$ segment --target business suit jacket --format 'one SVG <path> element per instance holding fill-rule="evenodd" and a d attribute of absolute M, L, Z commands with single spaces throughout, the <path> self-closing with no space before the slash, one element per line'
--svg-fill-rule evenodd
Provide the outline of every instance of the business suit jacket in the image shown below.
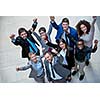
<path fill-rule="evenodd" d="M 53 27 L 57 30 L 57 34 L 55 38 L 57 42 L 60 38 L 61 39 L 62 34 L 63 36 L 64 31 L 62 27 L 62 23 L 61 22 L 58 26 L 55 21 L 51 22 L 53 21 L 49 22 L 51 23 Z M 69 26 L 70 31 L 70 35 L 77 40 L 78 40 L 78 36 L 77 32 L 74 28 Z M 69 46 L 74 48 L 74 44 L 75 45 L 73 41 L 71 39 L 70 41 L 70 45 Z"/>
<path fill-rule="evenodd" d="M 70 73 L 70 71 L 68 69 L 64 68 L 62 64 L 63 60 L 63 58 L 60 54 L 60 56 L 55 56 L 54 59 L 54 64 L 52 66 L 57 74 L 63 78 L 67 78 L 67 77 Z M 53 80 L 51 78 L 51 74 L 49 68 L 49 62 L 45 60 L 44 62 L 46 70 L 46 74 L 47 74 L 48 81 L 49 81 Z"/>
<path fill-rule="evenodd" d="M 16 38 L 14 41 L 12 39 L 13 44 L 18 45 L 20 45 L 22 48 L 22 58 L 27 58 L 28 57 L 29 49 L 29 43 L 24 39 L 19 36 L 17 37 Z M 36 41 L 32 36 L 32 32 L 31 31 L 27 31 L 27 38 L 32 42 L 38 45 L 39 47 L 39 45 Z M 34 24 L 31 26 L 35 29 L 37 24 L 32 23 Z M 37 55 L 41 54 L 40 53 L 38 49 Z"/>
<path fill-rule="evenodd" d="M 32 61 L 30 61 L 27 63 L 28 64 L 24 66 L 19 68 L 20 71 L 25 71 L 23 70 L 31 69 L 31 71 L 29 75 L 29 78 L 33 78 L 38 82 L 41 80 L 38 78 L 43 77 L 45 76 L 43 63 L 42 62 L 42 58 L 40 57 L 38 57 L 38 62 L 36 63 L 41 63 L 41 67 L 43 68 L 43 73 L 39 76 L 37 76 L 37 71 L 34 69 L 35 65 Z M 34 66 L 34 67 L 33 68 L 33 66 Z"/>

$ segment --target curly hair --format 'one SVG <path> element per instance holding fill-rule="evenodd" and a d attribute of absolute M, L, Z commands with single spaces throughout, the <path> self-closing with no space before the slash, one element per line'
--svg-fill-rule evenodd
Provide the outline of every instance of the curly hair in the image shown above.
<path fill-rule="evenodd" d="M 80 27 L 82 24 L 86 26 L 87 28 L 87 32 L 85 33 L 89 34 L 91 26 L 89 22 L 85 20 L 80 20 L 76 26 L 76 28 L 78 32 L 79 37 L 83 35 L 84 34 Z"/>

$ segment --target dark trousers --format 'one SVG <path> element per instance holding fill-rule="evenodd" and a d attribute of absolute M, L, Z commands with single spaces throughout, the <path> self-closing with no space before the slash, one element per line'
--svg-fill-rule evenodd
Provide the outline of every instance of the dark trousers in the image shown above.
<path fill-rule="evenodd" d="M 39 83 L 45 83 L 45 73 L 43 71 L 42 75 L 41 75 L 37 77 L 37 76 L 34 78 L 36 82 L 37 81 Z"/>
<path fill-rule="evenodd" d="M 66 79 L 62 78 L 62 79 L 53 80 L 52 78 L 52 83 L 66 83 Z"/>

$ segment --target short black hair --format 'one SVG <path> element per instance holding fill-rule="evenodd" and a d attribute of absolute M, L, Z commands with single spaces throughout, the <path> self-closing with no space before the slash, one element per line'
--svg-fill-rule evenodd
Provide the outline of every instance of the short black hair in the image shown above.
<path fill-rule="evenodd" d="M 28 31 L 24 28 L 19 28 L 18 31 L 19 36 L 22 32 L 24 32 L 28 33 Z"/>
<path fill-rule="evenodd" d="M 77 43 L 80 42 L 82 42 L 84 46 L 84 41 L 83 39 L 79 39 Z"/>
<path fill-rule="evenodd" d="M 67 18 L 63 18 L 62 20 L 62 24 L 63 22 L 67 22 L 69 25 L 69 19 Z"/>
<path fill-rule="evenodd" d="M 41 31 L 46 32 L 46 28 L 44 27 L 40 27 L 39 32 L 40 34 Z"/>
<path fill-rule="evenodd" d="M 48 52 L 49 55 L 57 56 L 55 55 L 58 55 L 52 52 L 52 48 L 49 48 L 48 50 L 44 52 L 44 54 L 45 56 Z"/>

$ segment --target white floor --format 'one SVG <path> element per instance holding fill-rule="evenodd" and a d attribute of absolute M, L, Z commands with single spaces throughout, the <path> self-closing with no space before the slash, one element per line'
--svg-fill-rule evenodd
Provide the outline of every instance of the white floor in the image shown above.
<path fill-rule="evenodd" d="M 17 36 L 17 31 L 19 27 L 23 27 L 23 26 L 27 28 L 28 29 L 30 28 L 32 23 L 32 19 L 36 17 L 29 16 L 31 17 L 21 16 L 23 17 L 9 16 L 4 17 L 0 17 L 0 83 L 31 83 L 36 82 L 32 79 L 30 79 L 29 80 L 28 75 L 30 71 L 31 70 L 29 70 L 22 72 L 16 72 L 16 70 L 15 70 L 17 66 L 22 66 L 26 64 L 27 63 L 27 59 L 22 59 L 21 56 L 21 48 L 19 47 L 14 46 L 11 42 L 9 38 L 9 35 L 12 33 L 16 33 Z M 83 81 L 79 81 L 78 78 L 78 74 L 75 75 L 72 80 L 72 83 L 100 83 L 100 65 L 99 67 L 100 61 L 100 43 L 98 45 L 98 49 L 96 53 L 92 55 L 91 62 L 91 64 L 85 68 L 86 75 Z M 48 30 L 49 21 L 49 17 L 44 16 L 37 16 L 39 24 L 36 30 L 36 32 L 37 32 L 40 26 L 45 26 Z M 91 22 L 92 20 L 92 18 L 91 17 L 81 16 L 78 17 L 74 16 L 68 16 L 68 17 L 70 20 L 70 24 L 71 26 L 75 26 L 77 22 L 81 19 L 85 19 Z M 100 26 L 99 28 L 100 17 L 98 17 L 96 26 L 95 39 L 98 39 L 99 41 L 100 42 L 100 30 L 99 32 Z M 54 38 L 56 34 L 56 32 L 54 29 L 51 37 L 53 40 L 54 43 Z M 64 17 L 57 17 L 56 15 L 56 20 L 59 24 L 60 22 L 60 20 Z"/>

